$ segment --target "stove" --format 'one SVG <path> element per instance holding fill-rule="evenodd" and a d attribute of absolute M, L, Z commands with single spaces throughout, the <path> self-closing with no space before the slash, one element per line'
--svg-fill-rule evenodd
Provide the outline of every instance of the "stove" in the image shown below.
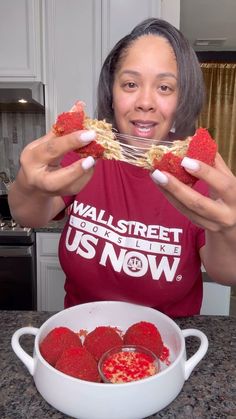
<path fill-rule="evenodd" d="M 1 217 L 0 220 L 0 244 L 29 244 L 33 242 L 34 240 L 34 233 L 32 228 L 22 226 L 14 221 L 12 218 L 5 217 Z"/>
<path fill-rule="evenodd" d="M 0 218 L 0 236 L 3 235 L 9 235 L 13 233 L 14 235 L 21 236 L 27 236 L 31 234 L 32 230 L 32 228 L 28 227 L 24 227 L 17 223 L 12 219 Z"/>
<path fill-rule="evenodd" d="M 19 224 L 12 218 L 8 202 L 8 198 L 6 194 L 4 195 L 0 195 L 0 244 L 28 244 L 32 243 L 34 236 L 32 228 L 22 226 Z"/>
<path fill-rule="evenodd" d="M 0 196 L 0 310 L 35 310 L 37 307 L 37 289 L 36 266 L 36 247 L 35 232 L 32 228 L 19 225 L 12 217 L 8 203 L 8 198 L 6 194 Z"/>
<path fill-rule="evenodd" d="M 6 217 L 0 217 L 0 309 L 5 310 L 35 310 L 37 306 L 36 262 L 36 246 L 35 233 L 33 229 L 28 227 L 24 227 L 16 223 L 13 219 Z"/>

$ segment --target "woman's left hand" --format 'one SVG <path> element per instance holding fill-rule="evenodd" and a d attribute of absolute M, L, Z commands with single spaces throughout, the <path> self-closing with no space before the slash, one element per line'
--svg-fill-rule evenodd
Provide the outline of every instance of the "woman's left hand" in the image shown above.
<path fill-rule="evenodd" d="M 179 211 L 185 215 L 195 224 L 203 228 L 212 232 L 226 232 L 226 230 L 236 229 L 236 178 L 226 165 L 221 156 L 217 154 L 214 168 L 202 162 L 193 160 L 193 166 L 196 165 L 196 169 L 192 170 L 185 168 L 191 174 L 207 183 L 209 188 L 210 193 L 209 197 L 204 196 L 192 188 L 182 183 L 176 178 L 168 173 L 156 171 L 151 175 L 152 179 L 161 186 L 163 193 L 166 197 Z"/>

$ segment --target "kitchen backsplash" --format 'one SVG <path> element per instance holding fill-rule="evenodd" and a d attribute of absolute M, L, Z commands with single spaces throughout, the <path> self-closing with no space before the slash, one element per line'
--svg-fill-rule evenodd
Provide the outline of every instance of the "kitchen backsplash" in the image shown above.
<path fill-rule="evenodd" d="M 27 144 L 35 139 L 40 137 L 45 134 L 45 115 L 41 113 L 20 113 L 2 112 L 0 115 L 0 172 L 4 171 L 12 179 L 14 179 L 19 167 L 19 157 L 22 150 Z"/>

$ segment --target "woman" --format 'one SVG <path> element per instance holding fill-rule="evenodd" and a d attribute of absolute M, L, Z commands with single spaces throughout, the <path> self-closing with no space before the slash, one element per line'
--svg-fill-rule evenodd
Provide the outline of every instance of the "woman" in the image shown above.
<path fill-rule="evenodd" d="M 36 227 L 47 223 L 67 207 L 71 207 L 71 215 L 61 237 L 59 252 L 61 264 L 66 276 L 66 290 L 65 307 L 85 302 L 99 300 L 123 300 L 153 307 L 172 317 L 199 314 L 202 298 L 201 262 L 211 278 L 222 284 L 232 284 L 236 282 L 236 179 L 217 154 L 214 168 L 195 160 L 184 158 L 182 166 L 199 179 L 194 188 L 188 187 L 169 174 L 155 170 L 151 175 L 143 169 L 122 162 L 98 160 L 95 165 L 92 156 L 80 160 L 73 151 L 93 140 L 96 135 L 93 131 L 79 131 L 57 139 L 52 132 L 28 145 L 21 155 L 21 168 L 9 194 L 9 198 L 12 214 L 18 222 Z M 180 32 L 168 23 L 158 19 L 148 19 L 140 24 L 117 44 L 108 56 L 101 71 L 98 93 L 98 119 L 106 118 L 119 132 L 159 140 L 177 138 L 194 134 L 195 122 L 203 102 L 203 88 L 201 71 L 194 52 Z"/>

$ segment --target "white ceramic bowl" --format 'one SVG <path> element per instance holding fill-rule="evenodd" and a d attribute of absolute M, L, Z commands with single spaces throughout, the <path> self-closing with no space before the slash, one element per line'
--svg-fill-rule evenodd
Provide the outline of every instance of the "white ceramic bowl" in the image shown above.
<path fill-rule="evenodd" d="M 60 411 L 75 418 L 82 419 L 141 419 L 160 411 L 176 398 L 194 368 L 207 352 L 208 340 L 204 333 L 196 329 L 189 329 L 181 330 L 174 321 L 167 316 L 153 309 L 124 302 L 104 301 L 79 305 L 62 311 L 49 318 L 40 328 L 24 327 L 16 331 L 12 337 L 12 348 L 25 365 L 34 379 L 35 384 L 39 392 L 47 402 Z M 77 332 L 82 329 L 91 331 L 98 326 L 110 326 L 117 327 L 123 331 L 133 324 L 140 321 L 146 321 L 154 323 L 160 332 L 164 343 L 170 350 L 171 365 L 164 369 L 156 375 L 142 380 L 121 384 L 97 383 L 80 380 L 64 374 L 49 365 L 43 358 L 39 349 L 39 344 L 46 335 L 54 328 L 60 326 L 66 326 Z M 186 361 L 185 337 L 194 336 L 200 338 L 200 346 L 193 356 Z M 21 336 L 27 334 L 36 335 L 33 358 L 22 348 L 19 341 Z"/>

